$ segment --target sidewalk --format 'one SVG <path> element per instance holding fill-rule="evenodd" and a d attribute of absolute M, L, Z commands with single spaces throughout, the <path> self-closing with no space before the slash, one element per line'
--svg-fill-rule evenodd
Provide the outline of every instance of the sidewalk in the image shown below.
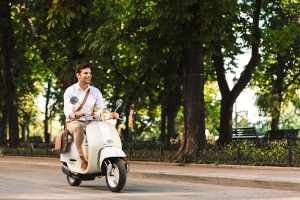
<path fill-rule="evenodd" d="M 300 168 L 284 167 L 272 167 L 250 166 L 222 165 L 190 164 L 184 165 L 180 165 L 173 163 L 140 162 L 133 161 L 129 161 L 130 166 L 130 170 L 128 174 L 128 178 L 134 178 L 155 179 L 182 182 L 189 182 L 205 184 L 209 184 L 231 186 L 250 187 L 272 189 L 276 189 L 300 191 Z M 26 157 L 19 157 L 5 156 L 0 158 L 0 164 L 4 162 L 13 164 L 34 165 L 39 165 L 42 167 L 57 167 L 59 171 L 61 166 L 58 158 L 48 158 Z"/>

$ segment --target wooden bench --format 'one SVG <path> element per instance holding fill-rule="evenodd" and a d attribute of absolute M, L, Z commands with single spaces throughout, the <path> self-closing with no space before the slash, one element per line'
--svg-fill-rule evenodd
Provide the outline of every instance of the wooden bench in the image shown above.
<path fill-rule="evenodd" d="M 297 138 L 298 136 L 299 129 L 292 129 L 290 130 L 271 130 L 267 131 L 267 133 L 265 137 L 266 137 L 266 139 L 274 140 L 279 139 L 283 139 L 285 138 L 290 139 Z"/>
<path fill-rule="evenodd" d="M 255 127 L 233 127 L 232 130 L 232 138 L 233 140 L 240 139 L 257 139 L 258 137 L 258 135 L 256 131 Z"/>
<path fill-rule="evenodd" d="M 32 136 L 28 138 L 28 141 L 31 143 L 36 143 L 34 144 L 39 143 L 43 143 L 43 141 L 42 137 L 38 136 Z"/>

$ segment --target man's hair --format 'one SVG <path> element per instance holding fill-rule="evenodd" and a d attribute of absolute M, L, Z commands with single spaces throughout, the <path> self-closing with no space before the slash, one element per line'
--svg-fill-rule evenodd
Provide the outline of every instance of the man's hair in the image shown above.
<path fill-rule="evenodd" d="M 88 63 L 80 63 L 82 64 L 78 64 L 75 69 L 75 74 L 82 72 L 80 71 L 87 68 L 91 68 L 90 64 Z"/>

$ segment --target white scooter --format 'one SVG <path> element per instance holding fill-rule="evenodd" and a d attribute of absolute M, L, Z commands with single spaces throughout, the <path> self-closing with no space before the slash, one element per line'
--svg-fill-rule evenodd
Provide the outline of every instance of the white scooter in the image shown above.
<path fill-rule="evenodd" d="M 62 163 L 62 172 L 67 175 L 67 180 L 70 186 L 79 186 L 82 181 L 93 180 L 97 177 L 100 178 L 104 176 L 106 177 L 106 183 L 109 189 L 113 192 L 120 192 L 124 187 L 126 183 L 127 172 L 129 171 L 129 165 L 125 159 L 126 156 L 122 149 L 122 144 L 118 133 L 115 127 L 110 121 L 116 119 L 101 120 L 100 113 L 85 114 L 86 119 L 92 121 L 86 126 L 85 143 L 85 148 L 88 160 L 88 165 L 86 170 L 82 172 L 81 165 L 81 161 L 72 138 L 69 139 L 68 144 L 69 151 L 60 154 L 60 160 Z M 115 112 L 121 105 L 123 100 L 119 99 L 117 102 Z M 79 101 L 74 97 L 72 96 L 71 103 L 75 103 Z"/>

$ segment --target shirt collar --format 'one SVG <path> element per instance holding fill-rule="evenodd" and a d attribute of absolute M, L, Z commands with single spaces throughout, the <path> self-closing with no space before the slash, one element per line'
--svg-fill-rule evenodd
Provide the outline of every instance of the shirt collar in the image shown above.
<path fill-rule="evenodd" d="M 75 86 L 76 89 L 84 92 L 85 91 L 87 91 L 90 87 L 90 85 L 88 85 L 88 87 L 84 90 L 81 89 L 78 83 L 76 83 Z"/>

